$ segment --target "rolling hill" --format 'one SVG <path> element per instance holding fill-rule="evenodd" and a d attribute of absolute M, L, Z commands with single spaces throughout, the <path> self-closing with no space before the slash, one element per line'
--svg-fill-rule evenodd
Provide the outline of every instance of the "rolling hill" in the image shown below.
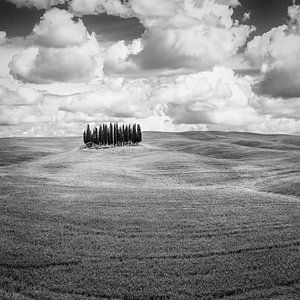
<path fill-rule="evenodd" d="M 0 138 L 0 299 L 126 299 L 153 299 L 158 296 L 168 296 L 172 299 L 299 299 L 300 291 L 299 255 L 300 237 L 300 199 L 300 136 L 264 135 L 247 133 L 203 132 L 165 133 L 159 132 L 145 132 L 143 144 L 133 147 L 120 147 L 98 150 L 80 149 L 81 138 Z"/>

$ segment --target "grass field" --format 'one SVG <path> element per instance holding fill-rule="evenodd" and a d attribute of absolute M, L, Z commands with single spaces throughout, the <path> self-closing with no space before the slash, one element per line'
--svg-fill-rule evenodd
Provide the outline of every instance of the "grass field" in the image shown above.
<path fill-rule="evenodd" d="M 159 299 L 158 295 L 175 299 L 300 299 L 300 265 L 299 261 L 300 231 L 300 136 L 212 132 L 158 133 L 144 133 L 143 145 L 133 147 L 119 147 L 102 150 L 80 149 L 81 138 L 36 138 L 0 139 L 0 299 L 127 299 Z"/>

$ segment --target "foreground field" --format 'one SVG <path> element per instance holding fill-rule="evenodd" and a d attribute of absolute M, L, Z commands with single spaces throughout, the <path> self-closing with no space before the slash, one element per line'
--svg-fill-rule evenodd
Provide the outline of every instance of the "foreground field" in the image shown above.
<path fill-rule="evenodd" d="M 137 147 L 121 147 L 102 150 L 80 150 L 81 138 L 58 139 L 0 139 L 0 299 L 126 299 L 149 299 L 156 296 L 168 296 L 172 299 L 300 299 L 299 276 L 300 216 L 300 173 L 299 169 L 300 153 L 300 136 L 268 136 L 251 134 L 211 132 L 204 133 L 190 132 L 173 134 L 157 133 L 146 133 L 143 144 Z"/>

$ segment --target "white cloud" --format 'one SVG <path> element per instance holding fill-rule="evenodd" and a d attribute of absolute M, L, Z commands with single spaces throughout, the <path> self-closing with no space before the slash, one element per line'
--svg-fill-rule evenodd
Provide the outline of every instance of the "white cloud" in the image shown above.
<path fill-rule="evenodd" d="M 104 64 L 104 71 L 106 74 L 117 73 L 127 73 L 135 71 L 139 70 L 136 64 L 128 59 L 131 55 L 135 55 L 139 53 L 142 49 L 141 39 L 133 40 L 131 44 L 127 45 L 125 43 L 123 40 L 116 43 L 109 47 L 106 53 Z"/>
<path fill-rule="evenodd" d="M 245 12 L 243 16 L 243 20 L 242 18 L 243 22 L 249 21 L 247 20 L 250 20 L 251 16 L 251 12 L 249 11 L 250 12 Z"/>
<path fill-rule="evenodd" d="M 43 97 L 42 93 L 35 90 L 36 89 L 29 88 L 25 86 L 19 86 L 15 89 L 10 89 L 4 86 L 0 86 L 0 105 L 11 106 L 29 106 L 36 105 L 42 102 Z"/>
<path fill-rule="evenodd" d="M 171 117 L 175 123 L 194 124 L 213 124 L 232 125 L 236 126 L 245 125 L 256 121 L 258 117 L 257 113 L 254 108 L 250 105 L 249 100 L 253 95 L 251 89 L 251 79 L 248 77 L 240 78 L 234 75 L 233 71 L 223 68 L 215 68 L 210 72 L 204 72 L 188 75 L 183 75 L 179 76 L 172 82 L 168 84 L 164 84 L 156 90 L 153 96 L 154 101 L 163 105 L 165 113 Z"/>
<path fill-rule="evenodd" d="M 94 0 L 89 2 L 81 0 L 73 0 L 70 5 L 74 11 L 81 14 L 88 13 L 103 13 L 104 11 L 109 14 L 120 15 L 126 17 L 133 16 L 137 17 L 144 26 L 146 30 L 142 38 L 143 49 L 136 55 L 131 55 L 128 59 L 131 64 L 135 64 L 142 69 L 181 68 L 190 68 L 200 70 L 207 70 L 218 64 L 221 64 L 231 59 L 245 43 L 250 33 L 254 29 L 249 26 L 240 24 L 232 19 L 233 10 L 230 6 L 240 5 L 238 1 L 204 0 L 180 0 L 176 1 L 170 0 L 131 0 L 127 5 L 120 5 L 121 1 Z M 107 5 L 113 5 L 113 3 L 118 3 L 112 8 Z"/>
<path fill-rule="evenodd" d="M 237 0 L 218 0 L 217 2 L 222 4 L 226 4 L 231 6 L 234 7 L 239 6 L 242 4 Z"/>
<path fill-rule="evenodd" d="M 165 6 L 162 8 L 155 3 L 144 0 L 140 1 L 132 1 L 132 9 L 140 19 L 146 29 L 143 39 L 143 44 L 144 48 L 136 58 L 135 61 L 144 68 L 180 68 L 185 67 L 200 70 L 207 70 L 216 65 L 232 59 L 237 53 L 240 47 L 244 45 L 252 29 L 248 26 L 239 24 L 231 19 L 233 11 L 228 5 L 220 4 L 215 1 L 180 1 L 176 2 L 167 0 L 164 1 Z"/>
<path fill-rule="evenodd" d="M 255 95 L 251 88 L 253 81 L 250 77 L 237 77 L 232 70 L 218 67 L 211 71 L 182 75 L 177 75 L 158 78 L 136 79 L 111 79 L 94 91 L 66 97 L 61 105 L 60 110 L 96 122 L 114 120 L 137 120 L 149 128 L 151 120 L 159 122 L 153 125 L 156 130 L 171 130 L 205 128 L 221 128 L 225 130 L 251 130 L 265 132 L 273 127 L 272 133 L 275 129 L 292 133 L 297 132 L 299 124 L 298 120 L 299 116 L 292 112 L 299 106 L 294 102 L 287 105 L 282 99 L 280 103 L 275 99 L 268 99 Z M 277 113 L 281 108 L 282 114 Z M 283 112 L 282 107 L 287 108 Z M 271 109 L 272 106 L 277 108 Z"/>
<path fill-rule="evenodd" d="M 2 31 L 0 31 L 0 44 L 4 43 L 6 40 L 6 32 Z"/>
<path fill-rule="evenodd" d="M 46 12 L 42 18 L 39 24 L 34 27 L 33 32 L 33 38 L 38 45 L 46 47 L 64 48 L 68 46 L 79 46 L 85 43 L 88 39 L 88 32 L 81 19 L 78 19 L 78 22 L 73 20 L 73 15 L 65 10 L 55 8 Z"/>
<path fill-rule="evenodd" d="M 29 88 L 23 85 L 17 85 L 14 83 L 12 83 L 10 88 L 4 86 L 0 86 L 0 125 L 4 126 L 11 125 L 17 125 L 25 123 L 42 122 L 48 120 L 44 113 L 42 109 L 43 97 L 42 93 L 31 88 Z"/>
<path fill-rule="evenodd" d="M 45 122 L 49 121 L 45 116 L 43 112 L 40 107 L 36 106 L 0 106 L 0 126 L 2 126 L 15 125 L 13 126 L 20 125 L 26 123 L 34 123 Z"/>
<path fill-rule="evenodd" d="M 274 29 L 265 35 L 256 38 L 248 44 L 247 57 L 255 68 L 262 68 L 263 79 L 259 86 L 259 91 L 281 98 L 262 96 L 254 93 L 253 86 L 256 79 L 249 76 L 237 76 L 232 69 L 235 65 L 244 65 L 239 50 L 245 43 L 252 28 L 232 20 L 233 7 L 241 4 L 235 0 L 132 0 L 124 6 L 119 0 L 74 0 L 69 3 L 71 12 L 78 15 L 107 13 L 124 17 L 136 16 L 147 30 L 141 38 L 128 43 L 120 41 L 111 46 L 98 42 L 94 34 L 89 35 L 81 19 L 75 20 L 70 12 L 54 8 L 47 11 L 26 42 L 11 41 L 2 34 L 3 44 L 0 48 L 2 74 L 6 79 L 0 78 L 0 115 L 1 135 L 11 127 L 17 134 L 32 135 L 78 135 L 84 123 L 88 122 L 96 124 L 103 121 L 138 122 L 147 130 L 237 130 L 267 132 L 300 133 L 299 98 L 287 98 L 299 96 L 299 44 L 299 6 L 294 6 L 289 9 L 290 20 L 288 24 Z M 35 6 L 47 9 L 61 1 L 29 1 L 19 1 L 18 6 Z M 9 69 L 16 80 L 9 84 L 4 83 L 8 77 L 6 64 L 13 54 Z"/>
<path fill-rule="evenodd" d="M 72 19 L 72 14 L 55 8 L 46 12 L 43 19 L 40 24 L 35 27 L 34 32 L 32 36 L 34 41 L 43 46 L 38 47 L 34 46 L 26 49 L 19 54 L 14 56 L 9 64 L 12 75 L 17 79 L 24 82 L 37 83 L 62 82 L 75 82 L 90 81 L 102 76 L 103 66 L 103 50 L 101 49 L 94 33 L 89 35 L 81 20 L 76 22 Z"/>
<path fill-rule="evenodd" d="M 102 62 L 101 51 L 94 35 L 92 35 L 86 43 L 80 47 L 75 46 L 61 49 L 49 48 L 38 48 L 34 47 L 24 50 L 21 54 L 14 56 L 10 64 L 11 73 L 13 74 L 16 79 L 26 82 L 37 83 L 62 82 L 79 82 L 92 80 L 96 77 L 101 75 L 102 71 Z"/>
<path fill-rule="evenodd" d="M 263 76 L 262 80 L 258 83 L 257 87 L 258 93 L 267 94 L 277 97 L 300 97 L 300 12 L 300 6 L 295 5 L 290 7 L 289 8 L 288 13 L 290 19 L 288 25 L 284 25 L 274 28 L 268 32 L 261 36 L 258 36 L 248 43 L 246 54 L 248 58 L 254 66 L 260 67 Z"/>
<path fill-rule="evenodd" d="M 122 78 L 116 79 L 117 78 L 106 81 L 106 83 L 94 91 L 85 93 L 77 94 L 66 97 L 60 107 L 60 110 L 75 113 L 81 112 L 87 115 L 97 117 L 98 119 L 109 118 L 144 118 L 149 116 L 152 114 L 151 107 L 148 102 L 152 90 L 151 87 L 151 83 L 143 80 L 136 80 L 124 81 Z"/>
<path fill-rule="evenodd" d="M 104 13 L 108 13 L 106 14 L 124 17 L 128 17 L 132 16 L 130 9 L 126 6 L 122 4 L 120 0 L 87 0 L 89 1 L 83 0 L 73 0 L 70 4 L 70 8 L 72 12 L 78 15 L 94 15 Z"/>
<path fill-rule="evenodd" d="M 49 8 L 58 4 L 62 4 L 66 2 L 65 0 L 6 0 L 14 4 L 19 8 L 20 7 L 26 7 L 30 8 L 34 7 L 38 9 L 49 9 Z"/>

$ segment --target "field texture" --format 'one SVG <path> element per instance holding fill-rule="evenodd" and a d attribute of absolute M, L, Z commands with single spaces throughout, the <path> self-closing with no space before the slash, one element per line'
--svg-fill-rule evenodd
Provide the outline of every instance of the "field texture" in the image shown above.
<path fill-rule="evenodd" d="M 300 170 L 300 136 L 271 136 L 240 133 L 201 132 L 171 133 L 145 133 L 143 145 L 133 147 L 121 147 L 99 150 L 80 149 L 81 138 L 0 139 L 0 299 L 157 299 L 161 296 L 172 299 L 300 299 L 300 266 L 299 262 L 300 230 Z"/>

